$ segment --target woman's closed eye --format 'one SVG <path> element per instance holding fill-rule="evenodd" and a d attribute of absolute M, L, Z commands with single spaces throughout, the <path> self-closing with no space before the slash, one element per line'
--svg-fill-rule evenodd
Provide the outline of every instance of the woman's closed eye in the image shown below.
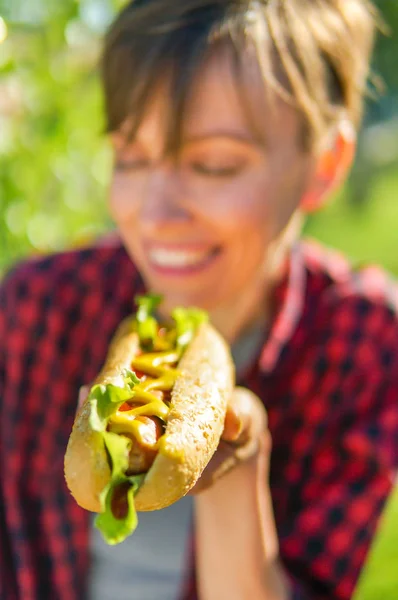
<path fill-rule="evenodd" d="M 148 155 L 138 143 L 134 142 L 129 142 L 119 136 L 115 135 L 112 139 L 114 152 L 114 169 L 121 172 L 132 171 L 136 171 L 148 168 L 150 165 L 150 158 Z"/>
<path fill-rule="evenodd" d="M 216 165 L 199 162 L 194 162 L 190 166 L 194 173 L 205 177 L 225 178 L 235 176 L 243 169 L 243 165 L 232 164 L 230 165 Z M 150 166 L 150 162 L 148 159 L 141 157 L 120 157 L 115 159 L 115 170 L 122 172 L 132 172 L 146 169 Z"/>
<path fill-rule="evenodd" d="M 116 157 L 114 166 L 115 170 L 121 172 L 136 171 L 148 168 L 149 164 L 148 160 L 144 158 L 132 157 L 125 157 L 127 158 L 120 157 Z"/>

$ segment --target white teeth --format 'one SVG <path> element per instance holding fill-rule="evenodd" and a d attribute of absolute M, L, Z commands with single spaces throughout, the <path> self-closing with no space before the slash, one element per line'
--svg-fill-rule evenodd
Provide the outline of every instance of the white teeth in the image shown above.
<path fill-rule="evenodd" d="M 178 268 L 198 265 L 204 261 L 210 255 L 209 251 L 201 252 L 190 252 L 162 249 L 151 249 L 149 252 L 149 259 L 153 264 L 161 267 Z"/>

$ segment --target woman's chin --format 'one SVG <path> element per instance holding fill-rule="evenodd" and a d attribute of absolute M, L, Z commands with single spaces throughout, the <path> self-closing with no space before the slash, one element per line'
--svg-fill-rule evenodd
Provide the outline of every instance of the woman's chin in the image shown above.
<path fill-rule="evenodd" d="M 209 258 L 205 263 L 196 267 L 169 267 L 146 265 L 142 270 L 142 274 L 149 290 L 163 296 L 163 305 L 172 308 L 176 306 L 196 306 L 205 310 L 210 310 L 219 304 L 219 292 L 226 287 L 222 282 L 224 278 L 224 270 L 218 256 Z"/>
<path fill-rule="evenodd" d="M 161 295 L 163 299 L 162 304 L 163 311 L 168 314 L 175 308 L 179 306 L 190 307 L 196 307 L 206 311 L 210 311 L 214 309 L 214 305 L 208 295 L 202 292 L 190 291 L 173 291 L 169 289 L 163 289 L 156 286 L 149 289 L 154 292 Z"/>
<path fill-rule="evenodd" d="M 168 316 L 173 309 L 179 306 L 190 307 L 196 307 L 209 312 L 216 310 L 220 306 L 222 299 L 217 297 L 214 293 L 214 285 L 207 288 L 203 285 L 199 288 L 177 288 L 170 286 L 160 286 L 158 281 L 146 281 L 147 285 L 148 291 L 158 294 L 162 296 L 161 312 Z"/>

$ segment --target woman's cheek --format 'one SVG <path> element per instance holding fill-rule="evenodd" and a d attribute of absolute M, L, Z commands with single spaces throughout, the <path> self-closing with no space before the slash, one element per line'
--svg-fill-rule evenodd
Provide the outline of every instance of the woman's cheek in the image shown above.
<path fill-rule="evenodd" d="M 266 210 L 264 199 L 264 195 L 259 186 L 253 186 L 252 182 L 247 183 L 245 179 L 238 178 L 227 182 L 220 181 L 204 183 L 196 187 L 196 189 L 192 188 L 188 196 L 196 210 L 201 212 L 204 218 L 226 223 L 232 225 L 257 223 L 259 218 L 263 218 Z"/>
<path fill-rule="evenodd" d="M 258 233 L 264 234 L 269 229 L 270 221 L 269 207 L 266 204 L 263 192 L 258 190 L 251 190 L 244 187 L 237 187 L 229 192 L 228 196 L 223 203 L 222 219 L 229 228 L 246 233 L 252 231 L 254 235 Z"/>
<path fill-rule="evenodd" d="M 115 175 L 110 188 L 109 199 L 109 209 L 112 217 L 117 223 L 122 220 L 129 219 L 137 210 L 139 202 L 139 189 L 137 189 L 137 185 L 130 182 L 128 177 L 119 175 Z"/>

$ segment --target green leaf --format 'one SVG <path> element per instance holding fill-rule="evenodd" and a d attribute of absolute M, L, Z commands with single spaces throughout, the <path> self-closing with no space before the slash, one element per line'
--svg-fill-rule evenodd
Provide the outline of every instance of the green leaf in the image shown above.
<path fill-rule="evenodd" d="M 140 320 L 140 314 L 145 319 L 149 315 L 153 313 L 162 301 L 162 295 L 148 293 L 148 294 L 143 295 L 135 297 L 135 301 L 138 307 L 137 312 L 137 320 Z"/>
<path fill-rule="evenodd" d="M 135 372 L 129 369 L 125 368 L 122 372 L 126 385 L 129 386 L 130 390 L 133 391 L 135 385 L 136 385 L 141 382 L 140 381 Z"/>
<path fill-rule="evenodd" d="M 111 432 L 103 432 L 103 439 L 111 460 L 112 468 L 112 478 L 124 477 L 124 473 L 128 466 L 128 458 L 131 447 L 131 440 L 125 436 L 116 434 Z"/>
<path fill-rule="evenodd" d="M 156 309 L 162 301 L 162 296 L 154 294 L 148 294 L 144 296 L 137 296 L 135 300 L 138 306 L 136 315 L 137 331 L 140 341 L 146 343 L 154 341 L 157 335 L 158 325 L 157 321 L 153 314 Z"/>
<path fill-rule="evenodd" d="M 112 480 L 104 489 L 101 495 L 101 501 L 104 505 L 104 511 L 98 515 L 95 520 L 95 527 L 100 530 L 106 542 L 110 545 L 114 545 L 122 542 L 130 535 L 134 532 L 138 524 L 138 520 L 134 502 L 134 496 L 138 490 L 143 480 L 144 476 L 120 477 Z M 118 490 L 118 486 L 126 485 L 126 490 L 122 492 L 126 494 L 127 513 L 123 518 L 119 518 L 115 517 L 112 511 L 112 502 L 113 494 Z"/>
<path fill-rule="evenodd" d="M 146 475 L 127 476 L 123 473 L 128 469 L 128 459 L 131 446 L 131 441 L 127 437 L 109 432 L 103 432 L 104 442 L 110 457 L 112 468 L 112 473 L 110 481 L 100 494 L 101 512 L 95 519 L 95 525 L 101 532 L 105 540 L 108 544 L 113 545 L 120 543 L 136 529 L 138 522 L 134 502 L 134 495 L 138 490 Z M 127 509 L 126 514 L 123 518 L 119 518 L 114 515 L 112 509 L 112 499 L 115 493 L 119 493 L 125 500 Z M 125 486 L 121 490 L 120 486 Z"/>
<path fill-rule="evenodd" d="M 131 369 L 125 368 L 116 379 L 116 383 L 98 384 L 92 387 L 89 397 L 91 409 L 90 416 L 90 426 L 94 430 L 102 433 L 105 446 L 108 453 L 111 465 L 111 478 L 108 484 L 102 491 L 100 495 L 101 513 L 96 517 L 95 525 L 101 531 L 106 542 L 113 545 L 121 542 L 134 531 L 137 525 L 137 517 L 134 504 L 134 494 L 142 482 L 144 476 L 129 477 L 124 474 L 128 468 L 131 440 L 125 436 L 106 431 L 107 424 L 110 416 L 116 412 L 123 402 L 133 397 L 135 385 L 139 383 L 139 379 Z M 112 509 L 112 500 L 115 493 L 121 494 L 121 501 L 126 513 L 122 518 L 114 515 Z"/>
<path fill-rule="evenodd" d="M 89 395 L 89 399 L 91 408 L 90 417 L 90 425 L 94 431 L 105 431 L 109 417 L 117 411 L 117 410 L 124 402 L 132 397 L 134 393 L 134 387 L 140 381 L 133 371 L 126 369 L 122 372 L 123 384 L 120 386 L 113 384 L 98 384 L 92 387 Z"/>
<path fill-rule="evenodd" d="M 190 343 L 199 326 L 203 323 L 208 322 L 208 315 L 205 311 L 195 308 L 189 308 L 187 309 L 179 307 L 173 311 L 172 316 L 176 324 L 176 332 L 177 336 L 176 340 L 178 348 L 183 349 Z"/>

